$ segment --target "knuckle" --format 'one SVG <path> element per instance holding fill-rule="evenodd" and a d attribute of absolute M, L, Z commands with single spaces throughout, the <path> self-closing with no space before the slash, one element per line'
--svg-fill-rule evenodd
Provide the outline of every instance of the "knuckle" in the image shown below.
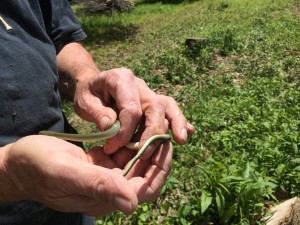
<path fill-rule="evenodd" d="M 118 68 L 116 69 L 112 69 L 109 77 L 108 78 L 108 83 L 115 86 L 116 87 L 126 84 L 129 85 L 134 83 L 135 81 L 135 77 L 132 71 L 126 68 Z"/>
<path fill-rule="evenodd" d="M 142 79 L 141 78 L 137 78 L 137 83 L 138 81 L 139 85 L 142 85 L 144 87 L 148 87 L 147 83 Z"/>
<path fill-rule="evenodd" d="M 119 68 L 117 68 L 112 70 L 114 73 L 116 75 L 129 78 L 132 79 L 134 78 L 134 74 L 133 73 L 130 69 L 123 67 Z"/>
<path fill-rule="evenodd" d="M 97 199 L 102 198 L 103 198 L 107 201 L 110 201 L 112 197 L 109 191 L 108 191 L 104 182 L 103 179 L 102 179 L 98 177 L 95 177 L 91 178 L 91 192 L 93 197 Z M 105 178 L 106 180 L 106 182 L 110 182 L 110 178 L 109 176 Z"/>
<path fill-rule="evenodd" d="M 170 96 L 165 96 L 166 100 L 168 105 L 177 105 L 177 104 L 174 98 Z"/>
<path fill-rule="evenodd" d="M 112 74 L 108 77 L 107 82 L 108 83 L 116 87 L 117 86 L 122 83 L 122 82 L 118 73 L 110 73 Z"/>
<path fill-rule="evenodd" d="M 153 99 L 151 103 L 147 105 L 149 106 L 146 107 L 146 110 L 150 113 L 155 112 L 165 114 L 166 110 L 166 109 L 165 105 L 160 102 L 159 99 Z"/>
<path fill-rule="evenodd" d="M 140 107 L 139 107 L 134 103 L 130 104 L 129 103 L 129 107 L 126 110 L 128 114 L 135 118 L 139 118 L 142 117 L 143 113 Z"/>
<path fill-rule="evenodd" d="M 124 75 L 125 74 L 132 76 L 133 76 L 133 72 L 129 69 L 125 67 L 121 67 L 120 69 L 124 71 Z"/>

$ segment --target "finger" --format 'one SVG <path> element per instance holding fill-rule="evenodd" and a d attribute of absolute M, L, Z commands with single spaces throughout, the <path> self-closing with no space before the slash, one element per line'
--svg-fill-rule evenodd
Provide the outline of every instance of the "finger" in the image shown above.
<path fill-rule="evenodd" d="M 129 182 L 135 191 L 138 197 L 139 204 L 156 199 L 159 195 L 164 183 L 166 180 L 169 173 L 171 169 L 172 161 L 172 146 L 169 142 L 161 145 L 159 149 L 153 156 L 150 165 L 148 165 L 144 176 L 142 178 L 141 176 L 137 177 L 136 176 L 129 179 Z M 136 165 L 135 170 L 142 166 Z"/>
<path fill-rule="evenodd" d="M 142 147 L 149 138 L 154 135 L 159 134 L 164 134 L 168 132 L 169 127 L 169 123 L 167 119 L 163 119 L 164 123 L 160 123 L 160 127 L 157 125 L 156 124 L 157 120 L 154 120 L 152 123 L 149 118 L 149 124 L 145 129 L 142 134 L 139 144 L 139 149 L 143 148 Z M 165 140 L 163 140 L 157 139 L 157 140 L 153 142 L 147 147 L 146 151 L 142 154 L 141 159 L 145 160 L 149 158 L 157 149 L 159 145 L 163 142 L 165 142 Z M 153 119 L 155 119 L 155 116 L 153 114 L 150 116 L 153 116 Z M 150 125 L 151 123 L 152 125 L 151 127 Z"/>
<path fill-rule="evenodd" d="M 158 95 L 151 90 L 146 84 L 143 80 L 139 79 L 138 81 L 140 96 L 142 104 L 142 109 L 144 113 L 144 122 L 139 129 L 139 133 L 141 136 L 139 145 L 139 149 L 144 145 L 145 141 L 147 141 L 151 136 L 159 134 L 164 134 L 168 131 L 169 127 L 169 123 L 166 119 L 166 108 L 164 102 L 162 102 Z M 156 149 L 160 142 L 159 140 L 154 142 L 149 146 L 145 152 L 142 157 L 144 159 L 148 158 Z"/>
<path fill-rule="evenodd" d="M 169 121 L 170 121 L 170 125 L 172 130 L 173 137 L 176 143 L 181 144 L 182 144 L 186 143 L 188 136 L 194 133 L 195 129 L 191 124 L 187 123 L 187 121 L 185 117 L 176 102 L 172 97 L 160 95 L 160 97 L 166 105 L 166 116 Z"/>
<path fill-rule="evenodd" d="M 101 96 L 101 94 L 97 95 L 97 96 L 90 92 L 90 90 L 83 90 L 81 95 L 75 95 L 74 104 L 74 108 L 76 113 L 82 118 L 88 121 L 93 122 L 95 123 L 100 131 L 102 131 L 106 130 L 112 126 L 112 125 L 115 121 L 117 117 L 117 116 L 116 112 L 110 107 L 106 107 L 108 106 L 107 101 L 113 102 L 113 100 L 109 99 L 105 99 L 105 97 Z"/>
<path fill-rule="evenodd" d="M 160 164 L 164 166 L 165 161 L 159 162 L 152 161 L 158 157 L 163 158 L 164 161 L 166 159 L 160 155 L 159 154 L 164 145 L 170 146 L 170 142 L 165 142 L 160 144 L 159 144 L 154 155 L 151 156 L 153 157 L 147 158 L 145 159 L 141 158 L 136 162 L 126 177 L 127 179 L 132 177 L 139 176 L 145 176 L 146 170 L 150 169 L 149 168 L 149 165 L 160 165 Z M 128 165 L 129 167 L 130 162 L 126 165 L 125 169 Z M 168 163 L 167 164 L 168 166 Z"/>
<path fill-rule="evenodd" d="M 102 147 L 96 146 L 98 147 L 94 147 L 88 151 L 87 156 L 88 161 L 93 164 L 96 165 L 111 169 L 113 168 L 117 168 L 118 166 L 114 160 L 112 159 L 110 155 L 105 154 Z"/>
<path fill-rule="evenodd" d="M 120 149 L 112 155 L 112 158 L 115 162 L 117 166 L 117 168 L 119 168 L 123 169 L 130 160 L 135 156 L 136 153 L 137 152 L 130 149 L 128 149 L 124 147 Z"/>
<path fill-rule="evenodd" d="M 189 135 L 191 135 L 195 130 L 195 129 L 191 124 L 187 123 L 186 119 L 184 116 L 175 100 L 171 97 L 162 95 L 157 95 L 147 87 L 147 86 L 143 80 L 139 80 L 139 86 L 141 90 L 145 90 L 146 94 L 141 95 L 141 102 L 145 102 L 149 104 L 153 104 L 153 97 L 154 95 L 158 96 L 156 98 L 159 103 L 165 107 L 165 115 L 164 115 L 170 123 L 173 135 L 173 137 L 176 143 L 180 144 L 184 144 L 186 141 Z M 143 109 L 144 111 L 144 106 Z"/>
<path fill-rule="evenodd" d="M 187 122 L 187 126 L 188 136 L 192 135 L 196 130 L 196 129 L 192 124 L 188 123 Z"/>
<path fill-rule="evenodd" d="M 96 93 L 101 92 L 98 87 L 102 85 L 102 86 L 109 93 L 105 93 L 104 96 L 111 96 L 114 100 L 119 112 L 119 119 L 121 124 L 121 128 L 119 133 L 114 137 L 108 140 L 104 147 L 104 153 L 111 154 L 121 147 L 128 143 L 133 135 L 138 124 L 141 118 L 142 114 L 141 106 L 135 77 L 131 71 L 124 68 L 120 68 L 102 72 L 100 77 L 93 83 L 94 91 Z"/>
<path fill-rule="evenodd" d="M 151 162 L 151 159 L 144 159 L 146 160 L 139 158 L 130 170 L 126 176 L 127 179 L 130 179 L 134 177 L 142 177 L 144 176 L 147 169 Z M 126 167 L 130 166 L 130 161 L 129 163 L 123 168 L 128 168 Z"/>
<path fill-rule="evenodd" d="M 107 140 L 104 147 L 104 150 L 106 154 L 110 154 L 114 153 L 118 149 L 130 142 L 131 139 L 139 123 L 142 114 L 140 110 L 139 109 L 140 106 L 134 106 L 129 104 L 127 108 L 121 109 L 119 116 L 119 118 L 121 126 L 119 133 L 113 137 Z"/>
<path fill-rule="evenodd" d="M 105 154 L 102 147 L 97 146 L 89 150 L 87 154 L 87 158 L 90 163 L 107 168 L 112 169 L 116 168 L 123 169 L 128 162 L 133 158 L 136 153 L 136 152 L 131 150 L 124 147 L 120 149 L 112 155 L 109 155 Z"/>

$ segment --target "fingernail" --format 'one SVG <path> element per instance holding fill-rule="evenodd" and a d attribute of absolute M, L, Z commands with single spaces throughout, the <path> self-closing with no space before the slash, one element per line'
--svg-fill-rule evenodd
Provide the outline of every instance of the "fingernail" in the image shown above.
<path fill-rule="evenodd" d="M 125 213 L 130 213 L 132 210 L 132 205 L 130 201 L 118 195 L 116 196 L 114 196 L 112 201 L 115 207 Z"/>
<path fill-rule="evenodd" d="M 180 136 L 184 142 L 187 140 L 187 131 L 184 127 L 180 132 Z"/>
<path fill-rule="evenodd" d="M 195 132 L 196 129 L 192 124 L 188 123 L 187 125 L 189 130 L 192 130 L 190 131 Z"/>
<path fill-rule="evenodd" d="M 106 130 L 108 123 L 110 120 L 110 118 L 106 116 L 105 116 L 101 118 L 100 123 L 101 129 L 102 129 Z"/>

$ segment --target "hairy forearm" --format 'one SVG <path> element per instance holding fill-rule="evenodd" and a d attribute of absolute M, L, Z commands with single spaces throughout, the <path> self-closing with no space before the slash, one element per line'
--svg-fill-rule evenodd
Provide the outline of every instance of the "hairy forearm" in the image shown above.
<path fill-rule="evenodd" d="M 81 81 L 87 79 L 87 76 L 94 76 L 100 72 L 91 56 L 80 43 L 70 43 L 63 48 L 57 56 L 57 63 L 59 75 L 59 89 L 62 95 L 69 100 L 73 100 L 75 88 L 76 88 L 76 83 Z"/>

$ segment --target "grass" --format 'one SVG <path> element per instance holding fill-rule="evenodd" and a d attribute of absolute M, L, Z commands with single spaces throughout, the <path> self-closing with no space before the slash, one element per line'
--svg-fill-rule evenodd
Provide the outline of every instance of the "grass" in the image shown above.
<path fill-rule="evenodd" d="M 181 2 L 174 4 L 164 4 L 160 2 L 137 2 L 133 13 L 116 14 L 111 17 L 83 15 L 78 12 L 79 20 L 89 37 L 85 45 L 90 51 L 101 69 L 125 66 L 133 70 L 135 74 L 145 79 L 149 86 L 158 92 L 173 96 L 178 102 L 187 117 L 198 130 L 185 146 L 174 145 L 174 164 L 172 172 L 162 191 L 162 195 L 157 201 L 140 206 L 136 212 L 129 216 L 118 213 L 97 220 L 97 224 L 265 224 L 263 218 L 270 206 L 278 202 L 300 194 L 300 116 L 300 86 L 299 82 L 300 66 L 300 46 L 299 1 L 293 0 L 274 1 L 244 0 L 220 1 L 199 0 L 192 2 Z M 196 37 L 205 40 L 189 48 L 185 44 L 185 40 L 190 37 Z M 64 107 L 70 118 L 74 117 L 69 104 L 65 103 Z M 81 121 L 75 124 L 79 129 L 90 130 L 89 125 L 83 126 Z"/>

